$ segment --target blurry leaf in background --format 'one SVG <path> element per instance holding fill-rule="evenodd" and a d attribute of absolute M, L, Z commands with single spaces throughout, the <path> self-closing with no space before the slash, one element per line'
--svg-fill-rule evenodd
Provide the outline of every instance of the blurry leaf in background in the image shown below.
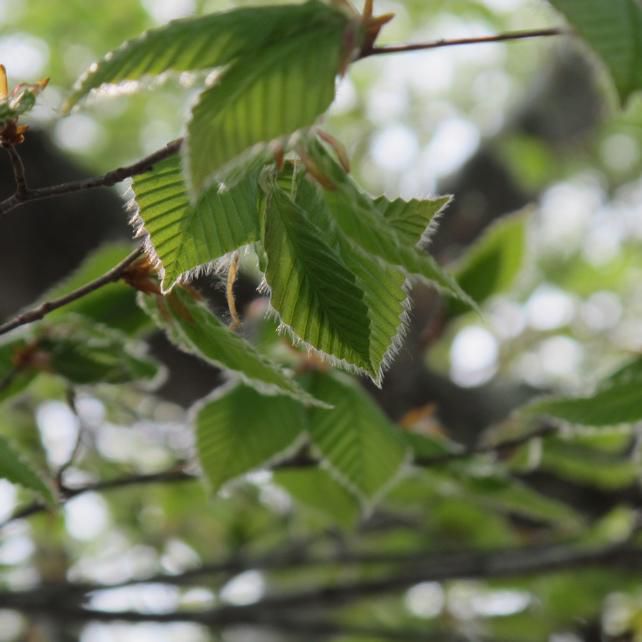
<path fill-rule="evenodd" d="M 135 334 L 147 326 L 151 325 L 148 317 L 136 304 L 136 291 L 121 281 L 110 283 L 50 314 L 48 319 L 62 319 L 69 311 L 78 314 L 128 334 Z M 103 246 L 90 255 L 71 275 L 44 295 L 43 300 L 55 299 L 63 296 L 102 276 L 126 257 L 132 250 L 131 243 L 116 243 Z"/>
<path fill-rule="evenodd" d="M 527 211 L 507 217 L 504 217 L 489 227 L 482 235 L 465 253 L 453 270 L 459 284 L 476 303 L 480 305 L 494 295 L 504 292 L 514 283 L 523 266 L 526 250 L 527 223 L 529 212 Z M 448 303 L 449 318 L 457 316 L 468 310 L 460 301 L 450 299 Z"/>
<path fill-rule="evenodd" d="M 21 354 L 23 356 L 28 345 L 27 341 L 21 339 L 0 344 L 0 402 L 19 394 L 24 390 L 35 377 L 37 373 L 34 370 L 21 367 Z"/>
<path fill-rule="evenodd" d="M 565 15 L 571 24 L 601 59 L 606 66 L 613 80 L 622 103 L 626 103 L 633 93 L 642 89 L 642 49 L 640 45 L 642 41 L 642 7 L 639 0 L 575 0 L 551 0 L 552 4 Z"/>
<path fill-rule="evenodd" d="M 34 491 L 49 503 L 54 504 L 55 498 L 52 489 L 35 470 L 11 444 L 4 436 L 0 436 L 0 477 L 14 483 Z"/>
<path fill-rule="evenodd" d="M 231 388 L 219 390 L 214 397 L 197 406 L 195 417 L 198 457 L 207 481 L 212 491 L 216 492 L 225 482 L 267 465 L 276 463 L 290 453 L 305 429 L 304 407 L 287 397 L 265 397 L 245 385 L 236 385 Z"/>

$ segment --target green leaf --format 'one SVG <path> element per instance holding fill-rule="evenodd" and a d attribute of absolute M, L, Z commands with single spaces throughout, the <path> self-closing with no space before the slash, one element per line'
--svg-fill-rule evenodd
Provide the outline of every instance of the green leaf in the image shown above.
<path fill-rule="evenodd" d="M 331 517 L 337 523 L 348 529 L 353 528 L 358 520 L 360 512 L 358 503 L 353 496 L 326 471 L 316 468 L 309 469 L 298 469 L 278 470 L 273 475 L 273 482 L 284 488 L 292 497 L 303 505 L 321 512 Z"/>
<path fill-rule="evenodd" d="M 262 49 L 256 55 L 243 58 L 223 72 L 212 87 L 203 91 L 193 110 L 185 146 L 186 175 L 193 198 L 215 179 L 224 181 L 226 172 L 253 150 L 277 139 L 285 139 L 298 130 L 309 127 L 330 106 L 335 94 L 335 80 L 342 64 L 348 16 L 321 3 L 313 2 L 307 7 L 313 14 L 304 18 L 289 16 L 292 33 Z"/>
<path fill-rule="evenodd" d="M 0 436 L 0 477 L 14 483 L 34 491 L 40 495 L 49 503 L 54 504 L 55 500 L 52 489 L 35 470 L 12 445 L 5 437 Z"/>
<path fill-rule="evenodd" d="M 9 96 L 0 101 L 0 128 L 5 127 L 9 122 L 17 120 L 20 116 L 32 110 L 36 103 L 37 97 L 42 91 L 46 87 L 47 81 L 42 81 L 34 84 L 22 83 L 16 86 Z"/>
<path fill-rule="evenodd" d="M 600 390 L 592 395 L 581 397 L 561 397 L 549 398 L 538 401 L 526 407 L 526 412 L 531 415 L 541 415 L 550 417 L 570 423 L 588 426 L 611 426 L 630 423 L 642 420 L 642 385 L 639 380 L 627 383 L 619 383 Z"/>
<path fill-rule="evenodd" d="M 334 184 L 334 189 L 324 191 L 325 200 L 336 224 L 343 233 L 363 255 L 377 258 L 383 264 L 399 268 L 409 275 L 418 277 L 436 286 L 449 295 L 459 299 L 475 308 L 475 304 L 459 285 L 453 276 L 440 267 L 433 258 L 417 249 L 407 242 L 407 235 L 401 234 L 383 218 L 371 198 L 359 190 L 351 179 L 319 143 L 314 142 L 308 146 L 308 151 L 316 163 Z"/>
<path fill-rule="evenodd" d="M 151 381 L 157 378 L 162 370 L 156 361 L 145 356 L 142 345 L 130 341 L 126 335 L 113 329 L 97 323 L 92 323 L 79 316 L 67 315 L 59 324 L 49 327 L 38 341 L 38 351 L 47 357 L 47 369 L 76 384 L 91 384 L 104 383 L 117 384 L 143 380 Z"/>
<path fill-rule="evenodd" d="M 639 0 L 551 0 L 551 4 L 558 9 L 585 40 L 606 66 L 613 80 L 622 104 L 626 102 L 632 94 L 642 88 L 642 7 Z"/>
<path fill-rule="evenodd" d="M 139 304 L 150 315 L 157 325 L 165 330 L 170 338 L 179 348 L 196 355 L 217 367 L 237 373 L 243 382 L 268 395 L 285 394 L 305 404 L 326 406 L 308 394 L 279 367 L 257 352 L 253 346 L 230 330 L 203 305 L 196 300 L 193 294 L 182 288 L 176 288 L 166 297 L 160 297 L 139 295 Z"/>
<path fill-rule="evenodd" d="M 297 6 L 282 6 L 249 7 L 192 18 L 173 21 L 160 28 L 149 31 L 137 38 L 127 41 L 119 48 L 109 53 L 99 62 L 92 65 L 77 83 L 74 91 L 64 106 L 67 112 L 93 89 L 126 81 L 134 81 L 172 71 L 176 72 L 209 69 L 229 64 L 241 59 L 251 60 L 260 51 L 289 37 L 307 23 L 328 16 L 336 16 L 337 12 L 317 1 L 313 1 Z"/>
<path fill-rule="evenodd" d="M 363 390 L 348 378 L 316 373 L 311 377 L 310 392 L 335 408 L 327 413 L 314 409 L 310 411 L 308 428 L 312 443 L 333 475 L 352 493 L 364 503 L 371 505 L 385 493 L 400 476 L 405 462 L 408 458 L 408 449 L 398 431 Z"/>
<path fill-rule="evenodd" d="M 204 192 L 194 206 L 190 205 L 178 157 L 172 157 L 156 165 L 151 171 L 136 178 L 133 182 L 134 199 L 130 205 L 135 211 L 133 221 L 139 232 L 148 234 L 151 254 L 160 266 L 161 285 L 163 292 L 169 291 L 179 277 L 240 247 L 258 240 L 260 235 L 257 207 L 258 189 L 258 167 L 250 168 L 242 180 L 229 189 L 214 186 Z"/>
<path fill-rule="evenodd" d="M 523 264 L 526 251 L 527 213 L 522 213 L 512 216 L 504 217 L 489 227 L 485 232 L 469 249 L 453 270 L 459 284 L 477 304 L 481 304 L 493 296 L 506 290 L 512 285 L 519 274 Z M 450 300 L 449 313 L 452 318 L 464 312 L 467 308 L 458 301 Z"/>
<path fill-rule="evenodd" d="M 149 324 L 149 319 L 136 304 L 136 290 L 120 281 L 115 283 L 110 283 L 50 314 L 47 319 L 62 319 L 70 312 L 81 315 L 128 334 L 134 334 Z M 50 300 L 63 296 L 103 275 L 126 257 L 133 250 L 130 243 L 114 243 L 103 246 L 87 257 L 72 275 L 44 295 L 43 300 Z"/>
<path fill-rule="evenodd" d="M 219 389 L 215 395 L 198 408 L 195 417 L 197 436 L 197 449 L 201 467 L 214 493 L 226 482 L 256 469 L 275 463 L 286 456 L 295 446 L 305 427 L 305 415 L 303 407 L 288 397 L 264 397 L 253 389 L 243 385 L 237 385 L 231 388 Z"/>
<path fill-rule="evenodd" d="M 272 192 L 266 216 L 263 244 L 268 260 L 265 278 L 271 292 L 271 305 L 277 312 L 282 323 L 304 342 L 344 364 L 369 370 L 369 325 L 368 312 L 354 275 L 348 270 L 332 247 L 324 241 L 323 232 L 315 226 L 307 212 L 294 203 L 288 195 L 277 187 Z"/>

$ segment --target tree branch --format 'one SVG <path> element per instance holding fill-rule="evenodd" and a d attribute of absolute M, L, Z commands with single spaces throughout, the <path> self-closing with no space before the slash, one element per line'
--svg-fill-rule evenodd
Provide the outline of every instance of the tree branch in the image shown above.
<path fill-rule="evenodd" d="M 390 556 L 390 562 L 404 562 L 404 566 L 395 568 L 392 573 L 325 585 L 294 589 L 265 597 L 253 604 L 245 606 L 223 606 L 204 611 L 179 611 L 158 614 L 133 611 L 107 612 L 95 609 L 69 606 L 68 596 L 77 592 L 73 584 L 47 585 L 26 591 L 0 593 L 0 602 L 6 608 L 12 608 L 27 613 L 47 613 L 60 619 L 79 621 L 170 622 L 183 621 L 215 626 L 252 623 L 269 627 L 285 617 L 302 616 L 301 609 L 328 608 L 401 591 L 421 582 L 439 582 L 462 579 L 500 579 L 529 576 L 572 569 L 580 571 L 598 567 L 616 568 L 636 574 L 642 565 L 642 549 L 626 543 L 589 548 L 567 545 L 531 546 L 511 549 L 457 553 L 438 553 L 420 552 Z M 329 564 L 346 564 L 346 557 L 337 557 L 315 562 Z M 351 559 L 356 563 L 368 563 L 368 556 L 354 555 Z M 107 590 L 111 587 L 99 587 L 92 590 Z M 173 583 L 170 575 L 166 583 Z"/>
<path fill-rule="evenodd" d="M 558 28 L 548 28 L 536 30 L 517 31 L 488 36 L 475 37 L 456 39 L 443 39 L 426 43 L 419 43 L 402 45 L 378 47 L 373 47 L 365 51 L 361 54 L 360 58 L 365 58 L 373 56 L 443 48 L 447 47 L 505 42 L 546 37 L 552 37 L 567 34 L 565 30 Z"/>
<path fill-rule="evenodd" d="M 109 284 L 120 280 L 128 267 L 143 255 L 143 248 L 139 247 L 113 268 L 100 277 L 89 283 L 57 299 L 45 302 L 38 306 L 22 313 L 16 317 L 0 326 L 0 335 L 5 334 L 18 327 L 40 320 L 53 311 L 79 299 Z"/>
<path fill-rule="evenodd" d="M 5 215 L 25 203 L 101 187 L 110 187 L 126 179 L 148 171 L 157 163 L 176 154 L 182 145 L 183 139 L 181 138 L 169 143 L 164 147 L 135 163 L 112 170 L 101 176 L 70 182 L 48 187 L 30 189 L 26 187 L 19 195 L 19 190 L 12 196 L 0 202 L 0 216 Z"/>

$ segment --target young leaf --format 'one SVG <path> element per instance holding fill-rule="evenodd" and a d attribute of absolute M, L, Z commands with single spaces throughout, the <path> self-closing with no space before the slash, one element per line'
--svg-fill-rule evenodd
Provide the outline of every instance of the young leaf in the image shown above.
<path fill-rule="evenodd" d="M 370 197 L 360 191 L 348 175 L 331 158 L 319 143 L 308 146 L 308 150 L 315 162 L 334 184 L 334 189 L 323 191 L 326 203 L 335 223 L 344 234 L 363 255 L 375 257 L 384 264 L 399 268 L 409 275 L 415 276 L 437 286 L 447 294 L 459 299 L 474 308 L 475 304 L 459 285 L 455 278 L 438 265 L 434 259 L 405 241 L 405 237 L 385 221 Z"/>
<path fill-rule="evenodd" d="M 508 289 L 516 279 L 522 267 L 526 250 L 526 213 L 504 217 L 489 227 L 481 237 L 466 253 L 454 270 L 458 283 L 477 304 L 481 304 L 492 296 Z M 459 301 L 450 300 L 449 313 L 451 317 L 456 316 L 467 310 Z"/>
<path fill-rule="evenodd" d="M 551 0 L 551 4 L 564 14 L 571 24 L 606 65 L 615 85 L 622 103 L 626 103 L 631 95 L 642 88 L 642 7 L 638 0 L 556 0 Z"/>
<path fill-rule="evenodd" d="M 348 19 L 346 15 L 318 3 L 311 3 L 320 10 L 316 20 L 300 21 L 298 30 L 286 38 L 271 43 L 257 55 L 240 60 L 225 71 L 211 88 L 204 90 L 193 110 L 188 129 L 185 153 L 187 179 L 194 199 L 215 179 L 224 180 L 226 172 L 253 148 L 289 136 L 296 131 L 310 126 L 330 105 L 335 95 L 335 79 L 341 68 Z"/>
<path fill-rule="evenodd" d="M 315 226 L 306 211 L 296 205 L 286 193 L 276 187 L 271 194 L 266 217 L 263 245 L 268 259 L 265 277 L 271 291 L 271 305 L 277 311 L 282 322 L 307 344 L 343 363 L 369 370 L 369 325 L 368 312 L 354 275 L 346 268 L 335 251 L 324 240 L 322 231 Z"/>
<path fill-rule="evenodd" d="M 279 367 L 258 353 L 252 345 L 231 331 L 202 304 L 195 300 L 192 294 L 182 288 L 176 288 L 166 298 L 159 297 L 139 295 L 139 304 L 150 315 L 157 325 L 167 331 L 169 338 L 181 349 L 193 353 L 217 367 L 237 373 L 243 382 L 268 395 L 285 394 L 305 404 L 326 405 L 316 400 L 285 374 Z"/>
<path fill-rule="evenodd" d="M 392 424 L 365 392 L 349 379 L 314 373 L 309 389 L 316 397 L 334 406 L 333 411 L 325 413 L 314 409 L 310 411 L 308 428 L 312 443 L 329 469 L 346 488 L 363 502 L 370 505 L 384 493 L 400 475 L 404 463 L 408 456 L 408 449 Z"/>
<path fill-rule="evenodd" d="M 14 483 L 34 491 L 40 495 L 49 503 L 54 504 L 55 500 L 52 489 L 12 445 L 5 437 L 0 436 L 0 477 Z"/>
<path fill-rule="evenodd" d="M 156 165 L 151 171 L 136 178 L 133 182 L 134 198 L 131 205 L 135 213 L 132 222 L 143 232 L 148 235 L 150 252 L 159 264 L 163 292 L 169 291 L 181 275 L 210 262 L 239 247 L 258 240 L 260 235 L 257 209 L 258 167 L 250 167 L 242 180 L 229 189 L 214 186 L 205 191 L 194 206 L 190 205 L 183 178 L 179 158 L 172 157 Z"/>
<path fill-rule="evenodd" d="M 92 65 L 77 83 L 74 91 L 67 101 L 64 109 L 68 111 L 93 89 L 126 81 L 134 81 L 172 71 L 176 72 L 214 68 L 232 63 L 239 59 L 251 60 L 260 51 L 289 37 L 311 21 L 317 21 L 325 16 L 335 18 L 338 12 L 317 1 L 313 0 L 301 5 L 281 5 L 243 8 L 198 17 L 172 21 L 163 27 L 148 31 L 140 37 L 126 42 L 119 48 L 109 53 L 99 62 Z"/>
<path fill-rule="evenodd" d="M 236 385 L 232 388 L 220 389 L 215 395 L 197 408 L 195 423 L 197 434 L 197 449 L 201 466 L 211 488 L 215 492 L 226 482 L 270 463 L 275 463 L 286 455 L 295 445 L 305 426 L 304 407 L 287 397 L 264 397 L 251 388 L 243 385 Z"/>

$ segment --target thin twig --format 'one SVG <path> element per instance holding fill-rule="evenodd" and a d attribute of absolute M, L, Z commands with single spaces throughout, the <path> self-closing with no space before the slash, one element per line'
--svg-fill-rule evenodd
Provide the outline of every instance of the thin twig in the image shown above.
<path fill-rule="evenodd" d="M 360 58 L 365 58 L 373 56 L 434 49 L 457 46 L 505 42 L 563 35 L 567 33 L 565 30 L 558 28 L 548 28 L 535 30 L 517 31 L 487 36 L 463 38 L 457 39 L 443 39 L 426 43 L 420 43 L 392 46 L 374 47 L 361 53 Z"/>
<path fill-rule="evenodd" d="M 22 201 L 29 192 L 26 176 L 26 171 L 21 156 L 14 145 L 5 145 L 4 147 L 10 159 L 13 171 L 16 191 L 13 197 L 19 201 Z"/>
<path fill-rule="evenodd" d="M 171 142 L 162 148 L 135 163 L 112 170 L 101 176 L 70 182 L 48 187 L 28 189 L 19 197 L 17 193 L 1 202 L 0 203 L 0 215 L 4 215 L 15 209 L 24 203 L 51 198 L 67 194 L 103 187 L 111 187 L 126 179 L 148 171 L 157 163 L 178 153 L 183 141 L 182 138 Z"/>
<path fill-rule="evenodd" d="M 38 306 L 22 313 L 13 319 L 1 325 L 0 326 L 0 335 L 5 334 L 18 327 L 40 320 L 53 311 L 81 298 L 109 284 L 117 281 L 121 279 L 126 269 L 143 254 L 143 248 L 139 247 L 117 265 L 102 276 L 87 284 L 57 299 L 45 302 Z"/>

